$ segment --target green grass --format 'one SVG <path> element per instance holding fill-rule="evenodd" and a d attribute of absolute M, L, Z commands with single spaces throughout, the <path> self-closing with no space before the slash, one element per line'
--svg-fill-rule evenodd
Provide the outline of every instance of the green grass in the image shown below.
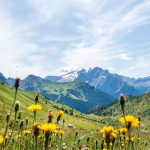
<path fill-rule="evenodd" d="M 79 111 L 74 110 L 73 116 L 69 115 L 70 114 L 65 114 L 63 118 L 65 119 L 65 125 L 64 127 L 61 120 L 58 127 L 62 128 L 65 132 L 62 140 L 58 137 L 52 134 L 51 146 L 55 146 L 51 150 L 56 150 L 56 147 L 59 146 L 59 150 L 61 150 L 63 146 L 62 145 L 64 142 L 67 147 L 75 147 L 75 149 L 79 149 L 83 145 L 85 145 L 93 150 L 96 150 L 95 145 L 98 140 L 98 150 L 100 150 L 101 144 L 102 138 L 103 140 L 102 134 L 98 131 L 104 126 L 111 125 L 115 128 L 122 127 L 118 120 L 121 114 L 120 105 L 116 103 L 113 105 L 104 109 L 106 112 L 105 116 L 99 116 L 92 114 L 87 115 L 79 112 Z M 17 119 L 15 130 L 13 136 L 16 136 L 18 131 L 20 122 L 28 116 L 29 122 L 28 128 L 31 129 L 33 124 L 33 113 L 28 111 L 27 108 L 30 105 L 34 103 L 35 93 L 23 91 L 19 90 L 17 96 L 17 100 L 20 101 L 20 110 L 22 115 L 22 119 Z M 0 109 L 2 109 L 3 104 L 5 104 L 6 110 L 5 114 L 0 113 L 0 119 L 1 121 L 0 126 L 0 130 L 1 134 L 3 134 L 6 122 L 5 121 L 6 114 L 9 113 L 13 100 L 15 91 L 7 85 L 0 83 Z M 58 110 L 57 108 L 61 109 L 63 107 L 64 110 L 73 110 L 70 107 L 48 100 L 41 96 L 39 98 L 39 103 L 42 107 L 42 111 L 37 112 L 37 122 L 47 122 L 47 115 L 49 109 L 53 110 L 55 114 L 53 121 L 55 124 Z M 136 115 L 137 110 L 139 107 L 143 114 L 149 107 L 148 107 L 150 96 L 149 94 L 145 95 L 145 96 L 137 98 L 137 102 L 133 101 L 129 98 L 126 104 L 126 112 L 131 114 Z M 149 117 L 145 114 L 142 119 L 141 125 L 141 129 L 144 132 L 140 132 L 141 141 L 139 143 L 135 143 L 135 150 L 138 150 L 139 146 L 140 146 L 142 150 L 146 150 L 150 144 L 150 140 L 149 120 L 145 120 Z M 23 145 L 25 141 L 28 143 L 26 149 L 32 150 L 34 145 L 32 143 L 33 139 L 31 135 L 28 137 L 23 136 L 20 141 Z M 20 147 L 19 140 L 14 137 L 15 141 L 9 144 L 10 150 L 15 149 L 20 150 L 19 145 Z M 133 131 L 134 136 L 138 132 L 136 127 Z M 39 149 L 40 150 L 42 149 L 42 143 L 38 143 Z M 68 124 L 72 124 L 74 128 L 68 128 Z M 135 108 L 135 109 L 131 110 L 137 103 L 139 104 Z M 75 133 L 78 133 L 78 135 L 75 139 Z M 13 120 L 13 113 L 11 120 Z M 116 143 L 116 150 L 118 149 Z M 144 103 L 146 98 L 146 104 Z M 90 140 L 87 142 L 88 138 Z M 79 140 L 81 142 L 78 144 Z"/>
<path fill-rule="evenodd" d="M 17 100 L 20 101 L 20 110 L 22 115 L 22 119 L 26 119 L 24 118 L 28 117 L 32 124 L 33 117 L 33 113 L 28 111 L 27 107 L 32 104 L 34 104 L 35 93 L 31 92 L 28 92 L 19 90 L 17 96 Z M 73 109 L 69 107 L 68 106 L 53 102 L 53 101 L 48 100 L 41 96 L 39 98 L 39 103 L 42 107 L 42 111 L 37 113 L 37 120 L 45 122 L 47 121 L 47 118 L 48 110 L 51 109 L 55 112 L 55 116 L 57 116 L 57 114 L 58 110 L 54 107 L 58 106 L 60 108 L 64 107 L 64 110 L 69 110 Z M 101 127 L 100 126 L 98 122 L 96 122 L 89 120 L 81 118 L 81 113 L 75 110 L 74 111 L 74 115 L 72 116 L 66 114 L 64 117 L 64 120 L 65 118 L 67 124 L 71 124 L 73 123 L 77 128 L 79 125 L 80 123 L 80 128 L 85 129 L 85 128 L 89 129 L 93 129 Z M 0 108 L 1 110 L 4 103 L 6 111 L 3 117 L 3 121 L 6 115 L 6 114 L 10 112 L 10 108 L 12 104 L 15 91 L 14 90 L 14 89 L 9 87 L 8 85 L 0 83 Z M 0 126 L 3 126 L 3 124 L 0 124 Z M 0 114 L 1 118 L 2 116 L 2 114 Z M 75 118 L 75 116 L 80 116 Z M 47 100 L 47 105 L 46 103 Z M 55 117 L 54 120 L 56 119 Z"/>

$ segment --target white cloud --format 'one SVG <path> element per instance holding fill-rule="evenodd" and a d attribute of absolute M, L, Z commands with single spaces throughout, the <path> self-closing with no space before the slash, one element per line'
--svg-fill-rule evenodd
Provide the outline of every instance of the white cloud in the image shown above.
<path fill-rule="evenodd" d="M 25 57 L 36 50 L 37 46 L 35 44 L 28 42 L 26 42 L 23 38 L 24 35 L 26 31 L 23 27 L 15 23 L 13 20 L 5 10 L 1 8 L 0 11 L 0 51 L 1 63 L 2 61 L 0 68 L 1 68 L 1 72 L 5 72 L 6 75 L 10 75 L 10 73 L 14 72 L 15 64 L 19 64 L 17 63 L 21 60 L 20 59 Z"/>
<path fill-rule="evenodd" d="M 128 7 L 128 5 L 122 5 L 122 8 L 119 8 L 114 11 L 110 10 L 111 11 L 96 14 L 96 11 L 90 12 L 91 13 L 89 18 L 88 19 L 89 23 L 85 25 L 80 25 L 77 27 L 79 31 L 84 33 L 87 37 L 80 41 L 81 44 L 74 45 L 64 52 L 63 59 L 62 57 L 62 62 L 66 64 L 66 67 L 70 68 L 74 66 L 77 66 L 78 68 L 87 67 L 91 67 L 98 66 L 102 67 L 107 68 L 113 67 L 111 62 L 117 61 L 117 63 L 119 58 L 121 64 L 121 61 L 129 61 L 133 60 L 133 55 L 130 55 L 130 50 L 124 50 L 124 44 L 118 42 L 118 38 L 121 38 L 121 36 L 124 36 L 124 33 L 128 34 L 127 31 L 131 31 L 135 28 L 139 26 L 141 26 L 145 24 L 150 23 L 150 15 L 149 17 L 150 9 L 150 1 L 144 1 L 144 2 L 137 5 L 126 11 L 126 7 Z"/>
<path fill-rule="evenodd" d="M 128 68 L 122 68 L 119 66 L 115 67 L 116 64 L 132 64 L 134 59 L 134 55 L 143 53 L 135 50 L 137 45 L 133 46 L 132 51 L 125 47 L 129 44 L 127 38 L 122 42 L 120 39 L 131 33 L 134 33 L 134 29 L 150 23 L 150 1 L 146 0 L 139 3 L 134 0 L 121 1 L 97 0 L 59 0 L 55 1 L 49 0 L 27 0 L 27 10 L 30 9 L 30 13 L 25 18 L 23 17 L 19 18 L 18 15 L 4 7 L 0 9 L 0 57 L 1 55 L 0 71 L 5 73 L 8 76 L 16 76 L 17 73 L 22 77 L 32 73 L 43 76 L 57 73 L 62 69 L 77 69 L 93 67 L 97 66 L 105 68 L 114 68 L 111 70 L 118 72 L 118 70 L 123 73 L 128 72 Z M 145 63 L 145 61 L 138 58 L 139 62 Z M 142 66 L 136 65 L 140 68 Z M 144 48 L 148 46 L 143 46 Z"/>
<path fill-rule="evenodd" d="M 118 58 L 124 60 L 129 61 L 127 60 L 132 60 L 134 58 L 129 57 L 128 54 L 124 53 L 123 53 L 121 54 L 120 54 Z"/>

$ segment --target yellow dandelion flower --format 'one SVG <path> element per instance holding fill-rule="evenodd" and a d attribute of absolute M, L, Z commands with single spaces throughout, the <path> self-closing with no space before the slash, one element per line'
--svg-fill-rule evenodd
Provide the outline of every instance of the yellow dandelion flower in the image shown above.
<path fill-rule="evenodd" d="M 30 134 L 31 134 L 31 131 L 29 130 L 24 130 L 23 132 L 25 135 Z"/>
<path fill-rule="evenodd" d="M 54 130 L 55 133 L 58 133 L 59 130 Z"/>
<path fill-rule="evenodd" d="M 130 138 L 131 139 L 127 138 L 127 141 L 131 141 L 132 142 L 136 141 L 136 137 L 132 137 Z"/>
<path fill-rule="evenodd" d="M 29 111 L 34 112 L 41 111 L 42 109 L 41 105 L 37 104 L 32 104 L 34 105 L 30 105 L 28 108 Z"/>
<path fill-rule="evenodd" d="M 3 136 L 0 135 L 0 146 L 4 141 L 4 140 Z"/>
<path fill-rule="evenodd" d="M 58 116 L 62 117 L 64 115 L 64 111 L 59 111 L 58 114 Z"/>
<path fill-rule="evenodd" d="M 127 131 L 127 129 L 125 128 L 121 128 L 119 129 L 120 133 L 122 133 L 124 136 Z"/>
<path fill-rule="evenodd" d="M 21 134 L 18 134 L 15 136 L 18 140 L 21 136 Z"/>
<path fill-rule="evenodd" d="M 125 116 L 125 120 L 124 117 L 122 117 L 119 119 L 120 121 L 123 125 L 127 125 L 127 128 L 130 129 L 130 127 L 134 126 L 138 126 L 139 124 L 139 120 L 133 116 L 132 115 L 129 115 Z M 125 121 L 126 119 L 126 123 Z"/>
<path fill-rule="evenodd" d="M 59 133 L 62 135 L 66 132 L 62 130 L 59 130 L 58 134 Z"/>
<path fill-rule="evenodd" d="M 49 123 L 44 123 L 46 124 L 41 124 L 43 125 L 39 126 L 40 129 L 46 131 L 46 132 L 49 131 L 53 131 L 57 129 L 58 127 L 58 125 L 57 124 Z"/>
<path fill-rule="evenodd" d="M 104 126 L 102 130 L 99 131 L 103 133 L 103 137 L 106 138 L 111 137 L 115 137 L 116 136 L 115 132 L 116 134 L 116 130 L 111 126 Z"/>
<path fill-rule="evenodd" d="M 62 135 L 66 132 L 62 130 L 54 130 L 55 133 L 58 133 Z"/>

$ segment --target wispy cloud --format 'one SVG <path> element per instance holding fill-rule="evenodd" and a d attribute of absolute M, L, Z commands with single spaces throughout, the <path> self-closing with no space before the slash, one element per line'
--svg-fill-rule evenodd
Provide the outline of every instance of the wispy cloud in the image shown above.
<path fill-rule="evenodd" d="M 72 67 L 76 66 L 78 68 L 87 67 L 100 66 L 105 68 L 109 68 L 111 67 L 115 68 L 115 66 L 112 66 L 114 60 L 117 64 L 120 59 L 120 63 L 119 72 L 117 68 L 113 70 L 120 73 L 124 70 L 128 69 L 127 67 L 125 68 L 121 67 L 121 63 L 123 64 L 125 63 L 121 61 L 135 61 L 134 58 L 135 56 L 130 53 L 131 48 L 124 46 L 127 44 L 128 40 L 124 40 L 124 43 L 119 41 L 121 40 L 120 39 L 133 30 L 139 26 L 142 26 L 150 23 L 150 3 L 149 1 L 145 1 L 143 2 L 133 6 L 129 9 L 129 6 L 132 3 L 127 3 L 128 5 L 125 3 L 120 9 L 120 5 L 115 11 L 110 10 L 105 12 L 105 11 L 101 14 L 99 14 L 95 13 L 94 8 L 92 13 L 93 13 L 92 17 L 87 19 L 91 22 L 87 25 L 78 27 L 79 30 L 88 36 L 85 38 L 80 42 L 81 44 L 78 43 L 64 52 L 64 56 L 61 60 L 69 66 L 66 67 Z M 135 76 L 135 74 L 137 73 L 133 74 L 130 73 L 130 75 Z M 107 3 L 102 7 L 106 7 Z"/>
<path fill-rule="evenodd" d="M 0 71 L 5 73 L 8 76 L 14 76 L 18 75 L 24 77 L 29 74 L 36 74 L 42 76 L 53 74 L 58 74 L 61 69 L 68 70 L 86 68 L 98 66 L 106 69 L 111 68 L 112 71 L 131 76 L 139 76 L 139 70 L 146 70 L 141 72 L 140 76 L 150 75 L 150 72 L 146 69 L 147 65 L 147 60 L 145 58 L 150 50 L 149 47 L 149 37 L 142 34 L 148 34 L 149 29 L 145 29 L 145 33 L 140 33 L 139 30 L 143 29 L 150 24 L 150 0 L 128 0 L 124 1 L 114 0 L 59 0 L 55 1 L 51 0 L 31 0 L 23 1 L 23 4 L 17 1 L 11 2 L 2 1 L 0 2 L 1 6 L 0 11 L 0 46 L 1 52 Z M 145 42 L 136 42 L 137 37 L 139 41 L 145 39 Z M 138 69 L 137 71 L 132 67 L 127 66 L 133 66 Z M 134 38 L 128 38 L 132 36 Z M 143 64 L 143 69 L 141 65 L 141 64 Z M 14 8 L 16 7 L 20 10 Z"/>

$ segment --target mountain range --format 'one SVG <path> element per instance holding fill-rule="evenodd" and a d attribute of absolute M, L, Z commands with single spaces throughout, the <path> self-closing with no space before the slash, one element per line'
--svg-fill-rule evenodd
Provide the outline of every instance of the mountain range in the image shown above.
<path fill-rule="evenodd" d="M 97 89 L 104 92 L 109 94 L 116 98 L 122 93 L 126 94 L 127 95 L 136 96 L 141 95 L 150 91 L 150 77 L 140 78 L 132 78 L 116 74 L 113 74 L 108 71 L 98 67 L 95 67 L 95 68 L 87 70 L 83 69 L 79 71 L 73 71 L 66 74 L 62 76 L 47 76 L 45 79 L 56 82 L 63 82 L 80 81 L 85 82 L 93 86 Z"/>
<path fill-rule="evenodd" d="M 61 76 L 48 76 L 44 78 L 39 77 L 34 75 L 30 75 L 21 81 L 21 86 L 19 87 L 23 90 L 35 92 L 39 92 L 44 96 L 47 98 L 57 102 L 65 104 L 72 107 L 73 108 L 82 112 L 86 112 L 94 107 L 98 105 L 104 105 L 109 104 L 115 101 L 121 93 L 123 93 L 127 95 L 136 96 L 137 96 L 141 95 L 150 91 L 150 77 L 136 79 L 116 74 L 113 74 L 108 71 L 101 68 L 95 67 L 95 68 L 87 70 L 83 69 L 79 71 L 72 71 L 65 74 Z M 6 79 L 1 72 L 0 76 L 0 80 L 5 83 L 11 86 L 13 86 L 14 82 L 14 78 L 10 78 Z"/>

